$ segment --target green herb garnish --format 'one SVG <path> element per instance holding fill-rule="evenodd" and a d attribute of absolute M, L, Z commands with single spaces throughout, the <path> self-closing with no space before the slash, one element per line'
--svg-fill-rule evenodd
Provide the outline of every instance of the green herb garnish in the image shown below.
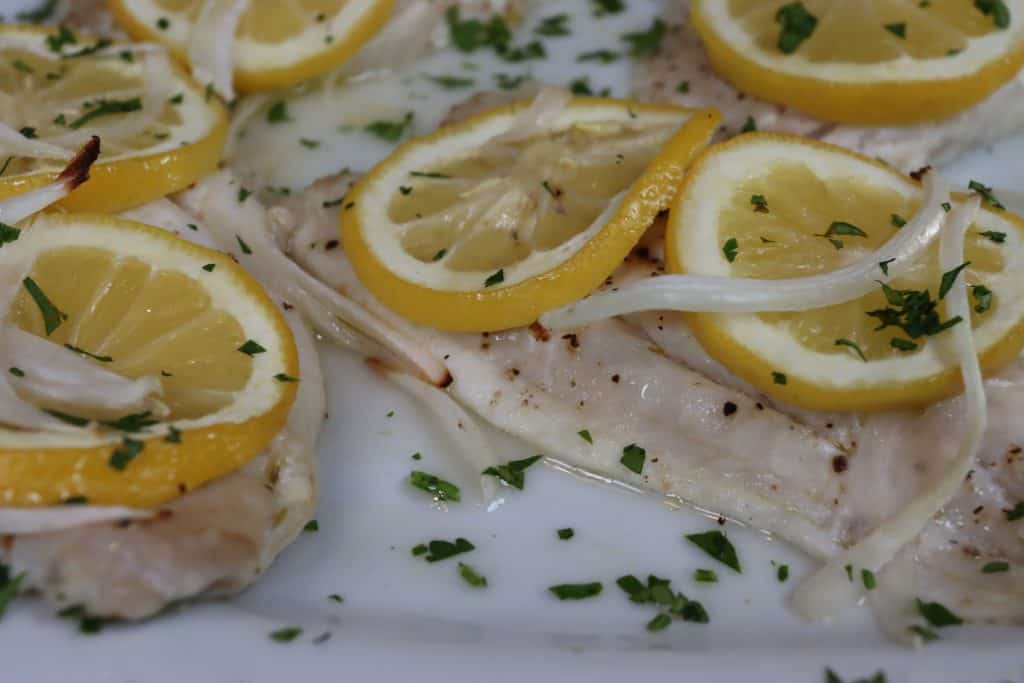
<path fill-rule="evenodd" d="M 434 475 L 420 471 L 412 471 L 409 477 L 409 483 L 415 487 L 432 494 L 437 501 L 444 501 L 459 502 L 461 499 L 460 489 L 455 485 Z"/>
<path fill-rule="evenodd" d="M 981 572 L 985 574 L 1008 572 L 1010 569 L 1010 564 L 1005 561 L 996 561 L 987 563 L 982 567 Z"/>
<path fill-rule="evenodd" d="M 122 100 L 99 100 L 95 102 L 91 108 L 72 122 L 68 124 L 69 128 L 76 130 L 98 117 L 114 114 L 135 112 L 142 109 L 142 100 L 138 97 Z"/>
<path fill-rule="evenodd" d="M 951 289 L 960 273 L 972 263 L 969 262 L 965 262 L 953 269 L 942 274 L 938 296 L 940 300 L 944 299 Z"/>
<path fill-rule="evenodd" d="M 444 560 L 457 555 L 469 552 L 475 549 L 474 545 L 464 538 L 459 537 L 453 542 L 442 540 L 433 540 L 426 544 L 420 544 L 413 549 L 413 555 L 418 556 L 425 555 L 425 560 L 432 563 Z"/>
<path fill-rule="evenodd" d="M 688 541 L 705 551 L 708 555 L 729 567 L 738 573 L 743 573 L 734 547 L 723 532 L 715 530 L 696 534 L 692 534 L 685 536 Z"/>
<path fill-rule="evenodd" d="M 570 18 L 568 14 L 563 13 L 544 18 L 534 30 L 535 34 L 550 37 L 566 36 L 571 34 L 567 24 Z"/>
<path fill-rule="evenodd" d="M 775 20 L 782 25 L 780 35 L 777 43 L 779 50 L 785 54 L 793 54 L 814 32 L 818 23 L 818 19 L 808 11 L 802 2 L 794 2 L 781 6 L 776 13 Z"/>
<path fill-rule="evenodd" d="M 257 342 L 250 339 L 243 344 L 237 350 L 251 357 L 266 352 L 266 349 Z"/>
<path fill-rule="evenodd" d="M 924 602 L 917 598 L 915 602 L 918 611 L 927 621 L 932 626 L 938 628 L 963 624 L 963 620 L 952 612 L 945 606 L 937 602 Z"/>
<path fill-rule="evenodd" d="M 770 374 L 772 374 L 773 382 L 779 385 L 785 385 L 789 382 L 786 374 L 779 372 L 774 371 Z"/>
<path fill-rule="evenodd" d="M 646 450 L 635 444 L 630 444 L 623 449 L 620 463 L 629 470 L 637 474 L 641 474 L 645 463 L 646 455 Z"/>
<path fill-rule="evenodd" d="M 971 180 L 968 185 L 969 189 L 979 194 L 993 207 L 1002 210 L 1006 208 L 993 194 L 992 188 L 974 180 Z"/>
<path fill-rule="evenodd" d="M 719 579 L 717 574 L 714 570 L 697 568 L 694 572 L 693 578 L 695 582 L 706 583 L 717 583 Z"/>
<path fill-rule="evenodd" d="M 317 532 L 320 530 L 318 520 L 314 519 L 309 521 L 304 525 L 303 530 L 305 532 Z"/>
<path fill-rule="evenodd" d="M 30 276 L 23 279 L 23 285 L 34 301 L 42 314 L 46 336 L 48 336 L 60 326 L 62 322 L 66 320 L 68 316 L 54 305 L 35 281 Z"/>
<path fill-rule="evenodd" d="M 723 253 L 729 263 L 733 263 L 735 260 L 738 253 L 738 240 L 735 238 L 729 238 L 724 244 L 722 248 Z"/>
<path fill-rule="evenodd" d="M 1005 29 L 1011 25 L 1011 18 L 1009 9 L 1003 0 L 975 0 L 975 7 L 986 16 L 992 16 L 996 28 Z"/>
<path fill-rule="evenodd" d="M 271 632 L 269 635 L 272 640 L 281 643 L 288 643 L 294 640 L 303 633 L 303 629 L 298 627 L 287 627 Z"/>
<path fill-rule="evenodd" d="M 902 39 L 906 39 L 906 29 L 907 27 L 905 21 L 900 23 L 893 23 L 884 25 L 884 29 L 894 35 Z"/>
<path fill-rule="evenodd" d="M 121 445 L 113 451 L 109 458 L 108 462 L 109 466 L 118 471 L 122 471 L 141 453 L 144 448 L 144 442 L 135 440 L 128 438 L 124 438 Z"/>
<path fill-rule="evenodd" d="M 992 305 L 994 295 L 990 289 L 982 285 L 976 285 L 971 287 L 972 296 L 976 302 L 974 309 L 976 313 L 984 313 L 990 310 Z"/>
<path fill-rule="evenodd" d="M 460 562 L 458 565 L 460 575 L 466 583 L 475 588 L 486 588 L 488 584 L 487 579 L 479 574 L 467 564 Z"/>
<path fill-rule="evenodd" d="M 592 445 L 593 441 L 590 431 L 585 429 L 578 432 L 578 436 L 582 439 L 588 443 Z"/>
<path fill-rule="evenodd" d="M 525 470 L 543 458 L 543 455 L 537 455 L 523 459 L 509 462 L 503 465 L 490 467 L 484 470 L 482 474 L 486 476 L 494 476 L 504 483 L 520 490 L 524 490 L 525 480 Z"/>
<path fill-rule="evenodd" d="M 445 89 L 453 90 L 473 87 L 475 84 L 475 80 L 471 78 L 465 78 L 447 75 L 435 76 L 427 75 L 426 78 Z"/>
<path fill-rule="evenodd" d="M 630 45 L 629 55 L 636 58 L 653 57 L 659 50 L 667 28 L 665 23 L 660 18 L 656 18 L 648 30 L 624 34 L 621 39 Z"/>
<path fill-rule="evenodd" d="M 989 231 L 980 232 L 979 235 L 987 238 L 991 241 L 995 243 L 1000 244 L 1005 243 L 1007 234 L 1003 232 L 988 230 Z"/>
<path fill-rule="evenodd" d="M 582 62 L 595 61 L 604 64 L 612 63 L 621 58 L 621 54 L 611 50 L 603 49 L 579 54 L 577 58 L 577 62 Z"/>
<path fill-rule="evenodd" d="M 557 530 L 557 535 L 560 540 L 569 540 L 573 538 L 575 534 L 574 529 L 570 528 L 563 528 Z"/>
<path fill-rule="evenodd" d="M 591 598 L 600 594 L 603 589 L 603 585 L 599 582 L 590 582 L 592 583 L 570 584 L 561 584 L 549 587 L 549 591 L 553 594 L 560 600 L 579 600 Z"/>
<path fill-rule="evenodd" d="M 486 278 L 484 284 L 485 287 L 490 287 L 502 283 L 504 280 L 504 274 L 503 269 L 499 269 L 499 270 Z"/>

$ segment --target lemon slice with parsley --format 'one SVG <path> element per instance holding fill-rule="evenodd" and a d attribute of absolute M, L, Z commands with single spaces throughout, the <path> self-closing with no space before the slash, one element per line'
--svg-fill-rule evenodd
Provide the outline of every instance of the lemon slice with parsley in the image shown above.
<path fill-rule="evenodd" d="M 101 155 L 91 169 L 91 179 L 60 203 L 65 210 L 113 212 L 140 205 L 182 189 L 216 169 L 221 157 L 227 129 L 227 115 L 218 100 L 204 91 L 169 60 L 146 51 L 74 34 L 66 28 L 54 29 L 0 25 L 0 107 L 3 122 L 28 140 L 64 149 L 69 157 L 92 134 L 102 139 Z M 53 182 L 68 159 L 44 158 L 11 152 L 0 158 L 0 200 Z M 155 68 L 167 89 L 157 100 L 147 90 L 147 81 Z"/>
<path fill-rule="evenodd" d="M 889 279 L 886 262 L 876 264 L 878 286 L 871 294 L 845 303 L 805 311 L 750 314 L 687 313 L 693 332 L 707 352 L 756 387 L 791 404 L 812 409 L 868 411 L 919 407 L 962 391 L 958 359 L 947 330 L 957 324 L 972 324 L 982 369 L 991 373 L 1016 358 L 1024 345 L 1024 282 L 1019 271 L 1024 255 L 1024 221 L 1003 208 L 987 186 L 972 183 L 988 200 L 966 235 L 966 265 L 952 272 L 940 271 L 937 240 L 903 274 Z M 667 266 L 674 273 L 774 280 L 814 276 L 862 261 L 894 236 L 916 214 L 924 193 L 919 183 L 880 163 L 841 148 L 793 136 L 753 133 L 711 148 L 695 162 L 671 210 L 667 228 Z M 970 322 L 949 317 L 943 297 L 956 278 L 966 278 L 973 308 Z"/>
<path fill-rule="evenodd" d="M 361 280 L 383 304 L 411 320 L 442 329 L 468 331 L 496 330 L 531 324 L 543 312 L 582 297 L 598 286 L 621 262 L 658 215 L 667 208 L 692 157 L 707 144 L 720 118 L 717 113 L 599 98 L 572 98 L 564 108 L 538 116 L 552 120 L 509 138 L 508 134 L 534 115 L 529 102 L 495 109 L 403 145 L 360 182 L 341 208 L 341 232 L 346 252 Z"/>
<path fill-rule="evenodd" d="M 75 415 L 62 410 L 54 414 L 82 429 L 69 432 L 28 431 L 0 427 L 0 504 L 19 507 L 47 506 L 73 499 L 100 505 L 154 507 L 239 468 L 265 448 L 284 425 L 300 379 L 295 343 L 281 314 L 256 281 L 227 256 L 178 239 L 166 231 L 111 217 L 87 214 L 43 214 L 26 224 L 17 239 L 0 250 L 0 269 L 29 269 L 7 321 L 52 343 L 69 346 L 111 372 L 128 378 L 158 377 L 168 415 L 134 414 L 112 419 L 97 408 L 80 407 Z M 31 371 L 20 368 L 9 378 L 15 390 Z"/>
<path fill-rule="evenodd" d="M 999 0 L 910 2 L 905 0 L 805 0 L 801 2 L 754 0 L 693 0 L 692 19 L 705 44 L 714 69 L 743 92 L 798 109 L 823 120 L 856 124 L 903 124 L 947 118 L 978 103 L 1017 76 L 1024 63 L 1024 0 Z"/>
<path fill-rule="evenodd" d="M 235 36 L 218 36 L 219 41 L 233 41 L 234 85 L 242 91 L 256 91 L 287 87 L 330 70 L 347 60 L 381 28 L 391 16 L 395 0 L 296 0 L 289 2 L 256 1 L 250 3 L 240 20 Z M 185 59 L 204 0 L 111 0 L 110 7 L 127 32 L 137 39 L 162 42 Z"/>

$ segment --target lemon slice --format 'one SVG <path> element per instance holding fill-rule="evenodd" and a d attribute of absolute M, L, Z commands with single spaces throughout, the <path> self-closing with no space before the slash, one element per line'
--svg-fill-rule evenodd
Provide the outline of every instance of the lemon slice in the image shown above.
<path fill-rule="evenodd" d="M 296 346 L 284 319 L 256 281 L 227 256 L 191 244 L 158 229 L 116 218 L 87 214 L 45 214 L 34 219 L 17 240 L 0 250 L 0 268 L 23 270 L 31 264 L 28 278 L 66 318 L 47 336 L 41 306 L 27 285 L 20 290 L 8 316 L 11 323 L 50 342 L 69 345 L 97 360 L 104 369 L 126 377 L 159 377 L 168 414 L 144 429 L 88 428 L 72 432 L 38 432 L 0 428 L 0 504 L 11 506 L 43 506 L 83 497 L 93 504 L 153 507 L 235 470 L 261 451 L 284 425 L 299 378 Z M 83 407 L 74 417 L 79 422 L 98 417 Z"/>
<path fill-rule="evenodd" d="M 114 46 L 88 54 L 98 42 L 63 30 L 58 33 L 36 27 L 2 26 L 0 32 L 0 119 L 10 128 L 31 136 L 31 141 L 54 145 L 71 153 L 91 134 L 102 137 L 101 157 L 91 170 L 91 179 L 60 203 L 65 210 L 115 212 L 148 202 L 182 189 L 216 169 L 226 137 L 227 117 L 223 107 L 163 56 Z M 0 200 L 50 183 L 56 178 L 67 159 L 46 159 L 12 154 L 0 159 Z M 166 94 L 147 92 L 147 79 L 157 77 L 165 82 Z M 132 123 L 142 117 L 141 126 Z"/>
<path fill-rule="evenodd" d="M 708 142 L 719 120 L 719 113 L 596 98 L 575 98 L 551 115 L 553 121 L 513 140 L 498 139 L 534 110 L 526 103 L 495 109 L 403 145 L 364 178 L 344 204 L 340 219 L 344 247 L 359 277 L 381 302 L 409 319 L 441 329 L 469 331 L 497 330 L 533 323 L 545 311 L 586 295 L 612 272 L 674 196 L 688 162 Z"/>
<path fill-rule="evenodd" d="M 672 272 L 763 279 L 799 278 L 830 272 L 864 259 L 892 237 L 915 214 L 924 194 L 919 184 L 884 165 L 840 148 L 792 136 L 754 133 L 709 149 L 693 166 L 670 213 L 667 234 L 667 266 Z M 884 262 L 877 269 L 877 279 L 896 292 L 918 292 L 905 306 L 890 300 L 881 285 L 869 295 L 846 303 L 800 312 L 748 314 L 688 314 L 695 336 L 710 354 L 756 387 L 793 405 L 814 409 L 872 411 L 923 405 L 960 392 L 962 385 L 952 336 L 940 330 L 950 320 L 940 296 L 944 274 L 939 268 L 937 240 L 899 278 L 888 279 Z M 1024 255 L 1024 221 L 991 205 L 982 210 L 966 235 L 965 252 L 969 265 L 959 274 L 972 289 L 972 325 L 982 367 L 990 373 L 1014 359 L 1024 345 L 1024 280 L 1018 274 Z M 935 305 L 932 318 L 923 291 Z M 885 310 L 907 313 L 897 319 Z"/>
<path fill-rule="evenodd" d="M 704 40 L 713 68 L 745 93 L 799 109 L 822 120 L 858 124 L 903 124 L 945 118 L 979 103 L 1016 76 L 1024 63 L 1024 0 L 1001 0 L 997 2 L 971 2 L 967 0 L 937 0 L 926 3 L 892 0 L 769 2 L 762 0 L 696 0 L 691 4 L 694 26 Z"/>
<path fill-rule="evenodd" d="M 286 87 L 323 73 L 346 61 L 389 20 L 395 0 L 294 0 L 290 2 L 274 2 L 254 0 L 241 18 L 233 42 L 234 86 L 243 91 L 255 91 Z M 121 24 L 135 39 L 158 41 L 168 46 L 184 59 L 187 54 L 195 23 L 204 4 L 202 0 L 111 0 L 109 4 Z M 228 35 L 220 40 L 231 40 Z"/>

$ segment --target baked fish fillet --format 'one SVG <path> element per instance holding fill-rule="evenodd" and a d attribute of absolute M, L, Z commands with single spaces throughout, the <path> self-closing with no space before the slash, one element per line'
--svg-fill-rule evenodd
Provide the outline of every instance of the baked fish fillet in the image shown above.
<path fill-rule="evenodd" d="M 149 517 L 70 526 L 38 533 L 14 533 L 0 525 L 0 563 L 8 565 L 12 576 L 25 573 L 21 589 L 39 592 L 58 608 L 77 606 L 87 615 L 104 618 L 137 619 L 148 617 L 181 600 L 234 594 L 255 581 L 313 516 L 317 485 L 316 441 L 325 415 L 325 398 L 318 357 L 311 331 L 296 311 L 283 304 L 283 312 L 296 340 L 302 379 L 286 426 L 265 450 L 239 470 L 191 492 L 151 512 Z M 183 227 L 197 221 L 164 199 L 151 205 L 127 212 L 128 217 L 162 227 L 210 247 L 213 243 L 203 234 Z"/>
<path fill-rule="evenodd" d="M 879 127 L 857 126 L 824 122 L 792 110 L 745 95 L 717 76 L 712 70 L 701 40 L 689 21 L 689 0 L 672 0 L 665 18 L 668 28 L 659 53 L 650 59 L 638 61 L 634 67 L 633 92 L 639 100 L 672 103 L 689 107 L 717 107 L 723 114 L 722 137 L 730 137 L 741 130 L 750 117 L 760 130 L 795 133 L 850 148 L 872 157 L 877 157 L 900 169 L 913 170 L 929 164 L 942 165 L 974 149 L 988 145 L 1024 129 L 1024 79 L 1019 76 L 980 104 L 950 119 L 908 126 Z M 688 93 L 679 93 L 678 88 L 681 82 L 688 82 Z"/>
<path fill-rule="evenodd" d="M 866 415 L 818 413 L 771 402 L 714 362 L 693 341 L 685 324 L 677 315 L 655 314 L 608 321 L 556 334 L 536 327 L 483 335 L 445 333 L 405 323 L 402 333 L 443 360 L 453 380 L 445 390 L 468 410 L 495 426 L 537 446 L 551 458 L 569 466 L 634 485 L 769 532 L 822 559 L 860 539 L 928 486 L 956 452 L 962 412 L 960 397 L 922 411 Z M 886 630 L 896 639 L 909 641 L 907 626 L 920 623 L 914 599 L 941 601 L 969 621 L 1024 624 L 1024 526 L 1010 521 L 1005 511 L 1024 498 L 1024 422 L 1024 359 L 986 382 L 991 416 L 977 467 L 958 495 L 879 577 L 879 589 L 870 601 Z M 338 210 L 323 205 L 343 193 L 356 177 L 348 175 L 322 181 L 271 210 L 266 221 L 292 259 L 381 321 L 396 320 L 358 281 L 337 242 Z M 612 277 L 612 283 L 656 275 L 661 271 L 656 230 Z M 644 476 L 633 476 L 619 464 L 622 448 L 634 442 L 647 450 Z M 1011 571 L 985 575 L 980 569 L 989 562 L 1010 561 Z M 593 446 L 577 436 L 582 429 L 590 431 Z"/>

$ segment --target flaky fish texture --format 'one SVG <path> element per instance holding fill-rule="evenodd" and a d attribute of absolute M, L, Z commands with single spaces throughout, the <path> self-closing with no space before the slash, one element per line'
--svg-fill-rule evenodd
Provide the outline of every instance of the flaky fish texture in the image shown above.
<path fill-rule="evenodd" d="M 635 67 L 633 89 L 638 99 L 693 107 L 717 107 L 723 114 L 722 138 L 736 135 L 751 118 L 759 130 L 794 133 L 853 149 L 871 157 L 877 157 L 902 170 L 913 170 L 928 164 L 942 165 L 974 149 L 988 145 L 1024 129 L 1024 81 L 1019 76 L 981 103 L 949 119 L 915 125 L 882 127 L 858 126 L 824 122 L 790 109 L 745 95 L 714 73 L 701 40 L 689 20 L 689 0 L 677 0 L 666 4 L 669 8 L 665 18 L 668 28 L 659 52 L 649 60 L 641 60 Z M 687 92 L 679 92 L 679 84 L 688 83 Z"/>

